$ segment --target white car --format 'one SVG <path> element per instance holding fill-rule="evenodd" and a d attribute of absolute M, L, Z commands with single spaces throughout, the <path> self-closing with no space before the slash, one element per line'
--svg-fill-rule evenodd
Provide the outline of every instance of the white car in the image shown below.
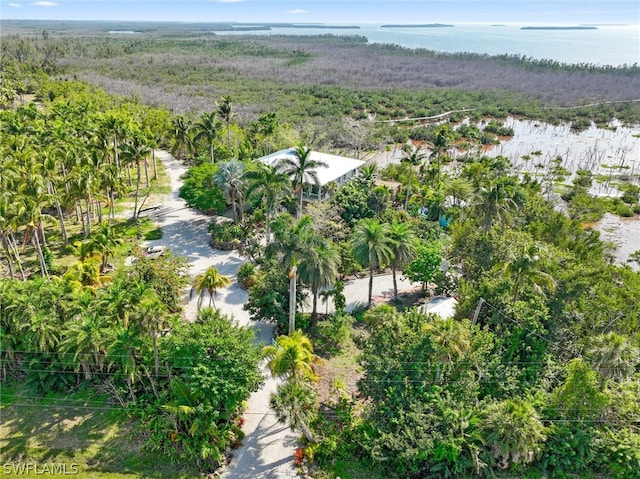
<path fill-rule="evenodd" d="M 153 246 L 147 248 L 144 253 L 147 257 L 151 259 L 155 259 L 161 256 L 165 253 L 167 247 L 163 246 Z"/>

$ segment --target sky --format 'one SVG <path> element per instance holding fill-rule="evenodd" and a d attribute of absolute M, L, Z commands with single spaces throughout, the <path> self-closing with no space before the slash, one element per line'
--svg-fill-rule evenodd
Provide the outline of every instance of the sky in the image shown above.
<path fill-rule="evenodd" d="M 271 22 L 355 24 L 457 22 L 462 23 L 491 23 L 556 24 L 640 24 L 640 0 L 495 0 L 491 1 L 477 0 L 279 0 L 108 0 L 54 0 L 48 1 L 0 0 L 0 19 L 96 20 L 169 21 L 194 22 L 245 22 L 250 23 Z"/>

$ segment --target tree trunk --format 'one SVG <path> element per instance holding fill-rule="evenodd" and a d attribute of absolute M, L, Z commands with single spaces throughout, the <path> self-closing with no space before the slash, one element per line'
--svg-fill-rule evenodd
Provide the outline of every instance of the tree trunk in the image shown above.
<path fill-rule="evenodd" d="M 9 233 L 9 244 L 13 251 L 14 257 L 17 263 L 20 272 L 21 278 L 23 282 L 26 280 L 19 253 L 13 233 Z"/>
<path fill-rule="evenodd" d="M 392 267 L 392 273 L 394 292 L 394 300 L 397 304 L 398 300 L 398 289 L 397 285 L 396 268 L 395 264 L 393 264 Z"/>
<path fill-rule="evenodd" d="M 148 162 L 146 158 L 145 157 L 144 162 L 145 180 L 146 188 L 149 188 L 150 184 L 149 173 Z"/>
<path fill-rule="evenodd" d="M 296 417 L 305 438 L 311 443 L 315 443 L 317 442 L 310 429 L 306 423 L 302 418 L 298 412 L 294 412 L 294 413 Z"/>
<path fill-rule="evenodd" d="M 153 175 L 153 179 L 156 180 L 158 179 L 157 169 L 157 165 L 155 149 L 152 149 L 152 157 Z"/>
<path fill-rule="evenodd" d="M 303 186 L 301 183 L 300 187 L 299 200 L 299 208 L 297 214 L 297 219 L 301 219 L 300 218 L 302 214 L 303 200 Z"/>
<path fill-rule="evenodd" d="M 7 242 L 7 238 L 3 235 L 2 240 L 3 246 L 5 250 L 5 253 L 8 266 L 10 275 L 10 279 L 12 280 L 14 279 L 14 275 L 13 264 L 11 258 L 11 253 Z"/>
<path fill-rule="evenodd" d="M 48 275 L 48 271 L 45 260 L 43 254 L 42 248 L 38 237 L 37 230 L 34 229 L 32 236 L 32 241 L 36 250 L 40 265 L 42 277 L 47 279 Z"/>
<path fill-rule="evenodd" d="M 413 169 L 413 166 L 410 166 L 409 179 L 409 181 L 407 187 L 407 191 L 405 203 L 405 211 L 408 211 L 408 205 L 410 194 L 411 185 Z"/>
<path fill-rule="evenodd" d="M 86 227 L 85 222 L 85 218 L 84 213 L 82 210 L 82 205 L 80 201 L 76 204 L 76 215 L 80 218 L 82 225 L 82 231 L 86 238 L 86 236 L 88 236 Z"/>
<path fill-rule="evenodd" d="M 87 198 L 86 201 L 86 228 L 87 226 L 86 233 L 86 237 L 90 236 L 91 232 L 91 215 L 90 211 L 91 207 L 91 198 Z"/>
<path fill-rule="evenodd" d="M 43 247 L 47 247 L 46 237 L 45 234 L 43 224 L 41 222 L 37 230 L 39 235 L 40 235 L 41 243 Z"/>
<path fill-rule="evenodd" d="M 49 186 L 51 194 L 53 194 L 55 200 L 55 204 L 59 221 L 60 221 L 61 231 L 62 236 L 64 245 L 68 245 L 68 237 L 63 213 L 62 212 L 61 206 L 57 197 L 57 192 L 55 186 L 49 181 Z"/>
<path fill-rule="evenodd" d="M 89 365 L 86 361 L 82 361 L 81 364 L 82 369 L 83 369 L 85 381 L 89 381 L 92 379 L 92 375 L 91 370 Z"/>
<path fill-rule="evenodd" d="M 368 301 L 368 307 L 371 308 L 372 304 L 372 298 L 373 278 L 373 267 L 369 267 L 369 282 Z"/>
<path fill-rule="evenodd" d="M 141 174 L 140 165 L 138 161 L 137 163 L 137 179 L 136 183 L 135 200 L 134 205 L 133 220 L 136 221 L 138 220 L 138 201 L 139 191 L 141 178 Z"/>
<path fill-rule="evenodd" d="M 313 291 L 313 296 L 312 317 L 312 321 L 313 323 L 317 322 L 317 308 L 318 292 L 318 288 L 314 288 Z"/>

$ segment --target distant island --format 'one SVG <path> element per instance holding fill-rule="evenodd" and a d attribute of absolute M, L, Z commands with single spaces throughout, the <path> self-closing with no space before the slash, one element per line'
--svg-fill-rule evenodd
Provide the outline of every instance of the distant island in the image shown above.
<path fill-rule="evenodd" d="M 598 28 L 594 26 L 528 26 L 524 27 L 521 27 L 521 30 L 597 30 Z"/>
<path fill-rule="evenodd" d="M 448 24 L 432 23 L 434 24 L 389 24 L 381 25 L 381 28 L 437 28 L 450 27 L 454 27 L 454 25 Z"/>

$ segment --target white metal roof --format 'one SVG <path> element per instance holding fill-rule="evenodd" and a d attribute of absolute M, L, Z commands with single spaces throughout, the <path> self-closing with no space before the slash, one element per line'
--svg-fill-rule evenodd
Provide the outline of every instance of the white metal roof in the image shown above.
<path fill-rule="evenodd" d="M 314 161 L 321 161 L 327 164 L 327 167 L 321 167 L 315 170 L 318 178 L 319 185 L 323 186 L 333 181 L 337 180 L 346 174 L 360 168 L 365 162 L 360 160 L 323 153 L 311 150 L 310 159 Z M 286 158 L 296 160 L 295 148 L 288 148 L 257 159 L 268 165 L 277 165 L 281 160 Z M 313 183 L 312 179 L 307 177 L 305 181 L 309 183 Z"/>
<path fill-rule="evenodd" d="M 430 313 L 437 314 L 440 318 L 445 319 L 453 318 L 455 314 L 455 310 L 457 303 L 458 303 L 456 299 L 452 297 L 439 296 L 434 298 L 425 305 L 421 306 L 421 310 L 426 313 Z"/>

